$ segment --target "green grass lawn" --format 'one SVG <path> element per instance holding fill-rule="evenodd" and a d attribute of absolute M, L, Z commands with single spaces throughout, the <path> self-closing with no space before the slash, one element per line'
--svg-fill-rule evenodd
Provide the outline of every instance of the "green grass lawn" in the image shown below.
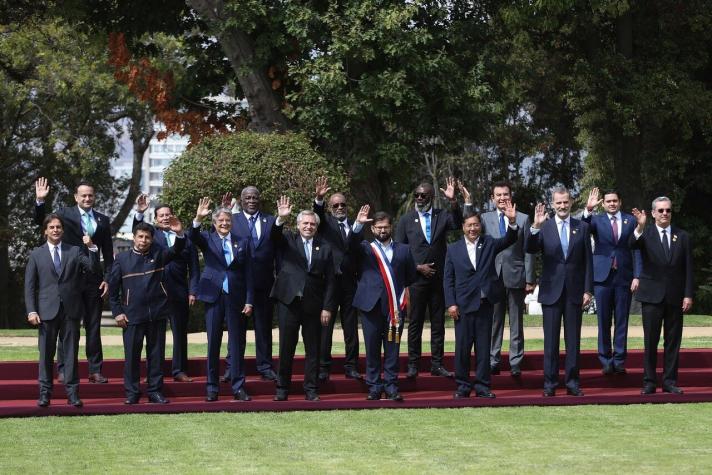
<path fill-rule="evenodd" d="M 5 441 L 0 459 L 0 473 L 376 473 L 422 474 L 427 473 L 598 473 L 706 473 L 712 465 L 709 422 L 712 418 L 712 404 L 653 405 L 389 410 L 272 413 L 225 413 L 0 419 L 0 430 Z"/>

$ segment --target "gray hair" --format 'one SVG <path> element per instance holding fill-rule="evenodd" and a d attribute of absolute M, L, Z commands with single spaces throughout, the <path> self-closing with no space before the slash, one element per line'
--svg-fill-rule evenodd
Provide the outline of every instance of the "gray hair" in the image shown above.
<path fill-rule="evenodd" d="M 318 214 L 311 210 L 301 210 L 298 214 L 296 219 L 297 225 L 301 222 L 305 215 L 306 216 L 314 216 L 316 223 L 317 227 L 318 227 L 320 223 L 320 219 Z"/>
<path fill-rule="evenodd" d="M 559 185 L 552 188 L 551 193 L 552 199 L 554 194 L 567 194 L 570 198 L 571 194 L 569 190 L 564 186 Z"/>
<path fill-rule="evenodd" d="M 651 209 L 654 210 L 656 209 L 656 205 L 658 202 L 667 201 L 671 203 L 672 206 L 672 202 L 671 199 L 665 196 L 659 196 L 653 200 L 651 205 Z"/>
<path fill-rule="evenodd" d="M 226 214 L 231 217 L 232 217 L 232 210 L 226 207 L 220 207 L 216 208 L 214 212 L 212 214 L 212 221 L 215 222 L 222 214 Z"/>
<path fill-rule="evenodd" d="M 259 196 L 260 194 L 260 192 L 258 188 L 252 185 L 251 185 L 244 187 L 241 191 L 241 198 L 245 193 L 253 191 Z"/>

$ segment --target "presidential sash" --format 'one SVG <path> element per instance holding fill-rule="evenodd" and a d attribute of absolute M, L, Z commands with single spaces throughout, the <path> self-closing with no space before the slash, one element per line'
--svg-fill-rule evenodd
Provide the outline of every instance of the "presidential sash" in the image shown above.
<path fill-rule="evenodd" d="M 371 241 L 370 246 L 379 268 L 380 273 L 383 280 L 388 298 L 388 303 L 389 313 L 387 317 L 389 326 L 388 341 L 393 341 L 400 342 L 400 334 L 399 330 L 401 319 L 401 313 L 405 310 L 406 306 L 405 289 L 400 289 L 392 267 L 385 254 L 381 246 Z"/>

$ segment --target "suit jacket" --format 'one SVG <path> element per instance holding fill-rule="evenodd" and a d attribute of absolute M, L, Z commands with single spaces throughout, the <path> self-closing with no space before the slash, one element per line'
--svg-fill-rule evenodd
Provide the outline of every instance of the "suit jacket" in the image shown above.
<path fill-rule="evenodd" d="M 170 308 L 168 304 L 169 294 L 165 286 L 166 271 L 167 267 L 176 257 L 180 256 L 187 241 L 185 237 L 176 239 L 173 247 L 161 247 L 153 244 L 147 253 L 141 254 L 133 249 L 119 253 L 112 266 L 109 283 L 109 299 L 113 317 L 123 314 L 127 316 L 129 326 L 167 318 Z"/>
<path fill-rule="evenodd" d="M 395 241 L 409 245 L 416 265 L 435 262 L 436 274 L 434 278 L 442 279 L 447 245 L 448 231 L 460 229 L 462 225 L 462 211 L 458 205 L 454 205 L 451 211 L 440 209 L 431 209 L 431 242 L 428 244 L 422 229 L 418 212 L 413 210 L 403 215 L 399 220 L 394 237 Z M 429 279 L 419 273 L 417 281 L 431 281 L 433 277 Z"/>
<path fill-rule="evenodd" d="M 567 255 L 563 256 L 557 225 L 554 217 L 544 222 L 537 234 L 530 234 L 525 245 L 526 252 L 534 253 L 541 252 L 543 257 L 543 263 L 539 286 L 538 301 L 545 305 L 552 305 L 556 303 L 566 288 L 569 303 L 581 305 L 584 292 L 593 294 L 593 270 L 591 244 L 588 224 L 577 219 L 570 217 L 569 243 Z"/>
<path fill-rule="evenodd" d="M 92 272 L 99 279 L 108 282 L 110 272 L 114 258 L 111 228 L 111 221 L 109 217 L 93 209 L 93 214 L 97 223 L 96 229 L 94 234 L 91 238 L 93 243 L 98 247 L 103 259 L 104 266 L 103 275 L 100 267 Z M 81 223 L 81 216 L 78 206 L 63 207 L 53 211 L 63 220 L 63 241 L 70 245 L 79 247 L 85 253 L 89 252 L 83 242 L 83 233 Z M 35 222 L 41 226 L 46 214 L 46 202 L 41 204 L 36 204 L 35 209 Z"/>
<path fill-rule="evenodd" d="M 259 217 L 261 228 L 261 234 L 256 245 L 253 244 L 251 237 L 249 222 L 245 217 L 243 212 L 232 214 L 232 231 L 241 240 L 248 240 L 250 247 L 250 256 L 255 290 L 266 291 L 270 291 L 274 282 L 275 260 L 274 247 L 271 236 L 271 230 L 276 218 L 271 215 L 260 212 Z"/>
<path fill-rule="evenodd" d="M 389 301 L 384 282 L 380 272 L 378 263 L 369 242 L 364 240 L 352 244 L 352 254 L 357 264 L 359 277 L 353 301 L 353 306 L 364 312 L 370 312 L 379 304 L 381 313 L 387 317 L 390 313 L 388 306 Z M 397 287 L 402 289 L 408 287 L 416 280 L 417 276 L 415 265 L 409 246 L 398 242 L 393 242 L 393 255 L 391 264 Z M 360 236 L 356 234 L 355 238 Z"/>
<path fill-rule="evenodd" d="M 496 257 L 516 242 L 519 234 L 519 229 L 515 230 L 508 226 L 506 235 L 498 239 L 488 235 L 481 235 L 478 241 L 476 249 L 476 269 L 472 266 L 464 237 L 449 245 L 446 258 L 443 284 L 446 308 L 457 304 L 461 313 L 470 313 L 475 312 L 479 309 L 482 298 L 486 298 L 493 304 L 501 301 L 504 296 L 504 287 L 498 276 L 496 268 Z"/>
<path fill-rule="evenodd" d="M 36 312 L 44 322 L 56 318 L 62 303 L 66 316 L 71 319 L 80 319 L 84 317 L 85 310 L 81 293 L 84 287 L 83 272 L 101 272 L 96 252 L 91 252 L 87 255 L 80 247 L 70 245 L 63 241 L 61 245 L 61 269 L 58 276 L 55 270 L 52 257 L 47 243 L 34 249 L 30 254 L 25 273 L 25 302 L 27 314 Z"/>
<path fill-rule="evenodd" d="M 286 305 L 291 304 L 297 297 L 301 297 L 303 307 L 307 313 L 318 314 L 323 310 L 336 311 L 333 253 L 329 244 L 318 236 L 314 237 L 312 243 L 311 266 L 308 265 L 301 235 L 284 229 L 283 225 L 277 226 L 276 221 L 272 228 L 272 239 L 280 256 L 281 266 L 274 283 L 270 296 Z"/>
<path fill-rule="evenodd" d="M 517 211 L 516 216 L 516 223 L 518 227 L 516 242 L 495 256 L 495 264 L 497 275 L 501 276 L 505 287 L 510 288 L 523 289 L 527 283 L 536 283 L 533 255 L 524 251 L 524 244 L 530 229 L 531 225 L 528 215 Z M 496 210 L 481 214 L 483 233 L 495 238 L 504 237 L 500 234 L 498 213 Z M 506 218 L 504 225 L 508 225 Z"/>
<path fill-rule="evenodd" d="M 186 232 L 185 242 L 183 250 L 167 263 L 163 273 L 163 283 L 167 291 L 169 299 L 183 301 L 187 301 L 188 295 L 197 295 L 200 272 L 197 249 L 187 236 Z M 165 234 L 158 228 L 154 226 L 154 231 L 153 245 L 161 249 L 169 249 L 168 243 Z M 141 221 L 134 217 L 133 228 Z"/>
<path fill-rule="evenodd" d="M 338 220 L 332 215 L 325 212 L 324 205 L 318 205 L 315 201 L 312 208 L 320 218 L 320 222 L 318 230 L 319 235 L 330 245 L 333 254 L 335 273 L 346 277 L 355 282 L 356 274 L 356 265 L 351 255 L 351 248 L 349 244 L 354 238 L 360 241 L 361 237 L 356 238 L 352 230 L 344 241 Z M 354 223 L 352 220 L 347 220 L 350 228 L 352 228 Z"/>
<path fill-rule="evenodd" d="M 609 275 L 615 257 L 618 275 L 624 285 L 629 286 L 633 278 L 638 278 L 640 273 L 640 251 L 632 251 L 629 243 L 630 237 L 637 226 L 637 221 L 632 215 L 621 212 L 621 231 L 618 241 L 614 240 L 611 222 L 607 213 L 592 215 L 582 218 L 583 221 L 589 223 L 589 229 L 594 238 L 595 245 L 593 251 L 594 281 L 598 283 L 605 282 Z"/>
<path fill-rule="evenodd" d="M 247 240 L 239 238 L 233 231 L 231 236 L 233 259 L 228 267 L 223 252 L 222 241 L 218 233 L 213 229 L 209 231 L 201 231 L 197 228 L 191 226 L 189 236 L 192 241 L 202 252 L 205 264 L 199 280 L 198 287 L 197 299 L 207 303 L 215 303 L 222 293 L 223 281 L 227 274 L 229 294 L 232 304 L 240 310 L 246 304 L 253 305 L 254 281 L 252 275 L 252 265 L 250 257 L 250 246 Z"/>
<path fill-rule="evenodd" d="M 671 257 L 669 261 L 665 256 L 660 238 L 655 225 L 650 225 L 645 228 L 641 236 L 636 240 L 632 233 L 629 239 L 631 248 L 640 250 L 642 267 L 640 275 L 640 284 L 635 298 L 641 302 L 658 304 L 663 302 L 673 305 L 681 305 L 684 297 L 693 298 L 694 294 L 693 269 L 692 247 L 688 233 L 677 227 L 671 226 L 669 240 Z"/>

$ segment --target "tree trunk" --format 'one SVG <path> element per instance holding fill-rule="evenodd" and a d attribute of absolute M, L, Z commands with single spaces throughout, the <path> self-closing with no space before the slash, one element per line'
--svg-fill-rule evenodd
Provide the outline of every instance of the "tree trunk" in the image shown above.
<path fill-rule="evenodd" d="M 273 91 L 271 83 L 266 74 L 266 68 L 256 62 L 254 45 L 251 38 L 243 31 L 233 27 L 224 27 L 228 22 L 224 10 L 224 2 L 220 0 L 187 0 L 188 4 L 203 18 L 218 38 L 223 50 L 230 62 L 248 102 L 251 119 L 249 127 L 252 131 L 264 133 L 278 131 L 284 131 L 290 128 L 289 122 L 282 112 L 279 101 Z"/>

